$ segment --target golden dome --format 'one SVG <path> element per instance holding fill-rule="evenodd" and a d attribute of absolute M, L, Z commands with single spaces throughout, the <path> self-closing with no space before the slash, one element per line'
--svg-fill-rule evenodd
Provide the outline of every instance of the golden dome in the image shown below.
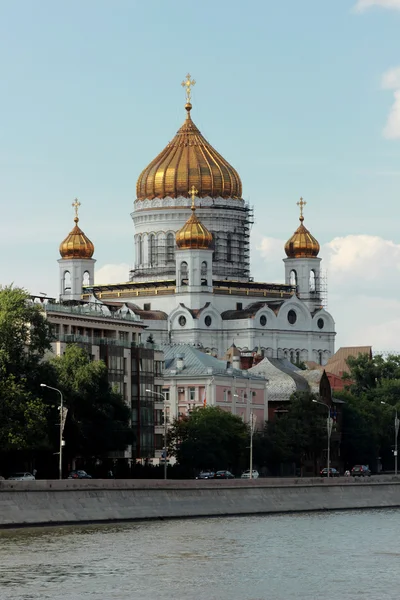
<path fill-rule="evenodd" d="M 79 227 L 78 224 L 79 220 L 78 215 L 78 208 L 81 204 L 76 200 L 72 205 L 75 209 L 75 217 L 74 219 L 75 225 L 72 230 L 60 245 L 59 249 L 61 257 L 64 259 L 91 259 L 94 253 L 94 245 L 87 237 Z"/>
<path fill-rule="evenodd" d="M 242 192 L 242 186 L 240 178 L 236 170 L 207 142 L 191 119 L 190 112 L 192 105 L 188 100 L 185 106 L 187 112 L 186 119 L 174 138 L 158 156 L 144 169 L 137 180 L 136 195 L 139 200 L 169 197 L 188 196 L 188 191 L 193 185 L 197 188 L 199 197 L 241 198 Z"/>
<path fill-rule="evenodd" d="M 285 247 L 286 255 L 290 258 L 310 258 L 317 257 L 320 249 L 320 246 L 318 242 L 306 228 L 303 224 L 304 219 L 303 214 L 303 208 L 306 203 L 301 197 L 300 200 L 297 204 L 300 208 L 300 225 L 290 239 L 286 242 Z"/>
<path fill-rule="evenodd" d="M 192 195 L 192 207 L 191 205 L 192 214 L 191 215 L 185 224 L 176 234 L 176 243 L 179 249 L 209 249 L 213 240 L 212 234 L 208 230 L 199 220 L 195 213 L 194 199 L 197 193 L 198 193 L 193 185 L 191 191 L 187 193 Z"/>

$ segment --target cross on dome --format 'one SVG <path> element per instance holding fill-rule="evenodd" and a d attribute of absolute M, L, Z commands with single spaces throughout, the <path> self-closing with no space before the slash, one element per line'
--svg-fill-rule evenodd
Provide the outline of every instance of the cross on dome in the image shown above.
<path fill-rule="evenodd" d="M 192 204 L 191 206 L 192 210 L 195 210 L 195 197 L 197 196 L 198 192 L 198 191 L 193 184 L 192 187 L 188 192 L 192 199 Z"/>
<path fill-rule="evenodd" d="M 181 85 L 185 88 L 186 96 L 186 100 L 187 104 L 190 104 L 191 98 L 191 89 L 196 83 L 195 79 L 191 79 L 191 76 L 189 72 L 186 76 L 186 80 L 182 81 Z"/>
<path fill-rule="evenodd" d="M 73 203 L 72 202 L 72 207 L 74 207 L 75 211 L 75 222 L 77 222 L 79 221 L 78 214 L 79 206 L 80 208 L 81 204 L 76 197 Z"/>
<path fill-rule="evenodd" d="M 302 197 L 301 197 L 299 202 L 297 202 L 298 207 L 299 205 L 300 211 L 300 220 L 302 221 L 304 220 L 303 213 L 303 208 L 307 203 L 305 200 L 304 202 Z"/>

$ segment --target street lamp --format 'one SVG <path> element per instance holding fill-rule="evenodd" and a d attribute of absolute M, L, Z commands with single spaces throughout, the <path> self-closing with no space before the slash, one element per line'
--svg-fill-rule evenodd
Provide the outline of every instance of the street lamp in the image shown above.
<path fill-rule="evenodd" d="M 332 419 L 330 415 L 331 407 L 326 404 L 317 400 L 313 399 L 312 402 L 315 403 L 321 404 L 323 406 L 328 409 L 327 428 L 328 447 L 327 450 L 327 476 L 329 479 L 330 475 L 330 441 L 332 429 Z"/>
<path fill-rule="evenodd" d="M 397 475 L 398 471 L 398 457 L 397 459 L 398 451 L 398 442 L 399 422 L 397 410 L 396 408 L 395 411 L 395 445 L 394 449 L 395 465 L 395 475 Z M 381 400 L 381 404 L 386 405 L 387 403 Z"/>
<path fill-rule="evenodd" d="M 167 478 L 167 423 L 166 402 L 167 402 L 166 398 L 166 394 L 165 394 L 161 392 L 156 392 L 152 390 L 148 389 L 144 390 L 150 394 L 162 397 L 163 398 L 164 406 L 164 480 L 168 479 Z"/>
<path fill-rule="evenodd" d="M 60 404 L 60 423 L 59 446 L 59 479 L 62 480 L 62 455 L 63 441 L 62 437 L 63 431 L 63 396 L 62 392 L 58 389 L 47 385 L 48 384 L 41 383 L 40 386 L 50 389 L 59 393 L 61 401 Z"/>
<path fill-rule="evenodd" d="M 250 472 L 249 476 L 251 480 L 253 477 L 252 473 L 253 469 L 253 437 L 255 420 L 253 412 L 251 412 L 250 415 Z"/>

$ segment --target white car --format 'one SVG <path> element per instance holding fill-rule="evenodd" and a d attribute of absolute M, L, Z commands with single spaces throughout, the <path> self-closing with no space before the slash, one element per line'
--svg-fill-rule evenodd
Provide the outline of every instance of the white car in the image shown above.
<path fill-rule="evenodd" d="M 244 471 L 240 478 L 246 479 L 250 479 L 250 470 L 246 470 L 248 471 Z M 259 478 L 259 472 L 256 470 L 252 470 L 252 479 L 256 479 Z"/>
<path fill-rule="evenodd" d="M 8 480 L 19 481 L 34 481 L 35 479 L 34 475 L 28 472 L 17 472 L 8 477 Z"/>

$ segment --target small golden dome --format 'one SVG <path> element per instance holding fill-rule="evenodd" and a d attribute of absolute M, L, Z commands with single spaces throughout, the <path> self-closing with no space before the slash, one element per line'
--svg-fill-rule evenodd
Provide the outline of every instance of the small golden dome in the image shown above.
<path fill-rule="evenodd" d="M 303 208 L 306 203 L 301 197 L 299 203 L 297 203 L 300 208 L 300 225 L 290 239 L 285 243 L 285 251 L 288 258 L 310 258 L 317 257 L 320 249 L 320 246 L 318 242 L 306 228 L 303 224 L 304 219 L 303 212 Z"/>
<path fill-rule="evenodd" d="M 78 224 L 79 220 L 78 215 L 78 208 L 81 204 L 76 200 L 72 205 L 75 209 L 75 217 L 74 219 L 75 225 L 72 230 L 60 245 L 59 250 L 60 254 L 63 259 L 91 259 L 94 253 L 94 245 L 87 237 L 79 227 Z"/>
<path fill-rule="evenodd" d="M 176 234 L 176 243 L 179 249 L 209 249 L 213 240 L 212 234 L 208 230 L 199 220 L 195 213 L 194 197 L 198 192 L 192 185 L 192 190 L 188 193 L 192 195 L 192 207 L 191 205 L 192 214 L 191 215 L 185 224 Z"/>
<path fill-rule="evenodd" d="M 137 180 L 136 191 L 137 199 L 140 200 L 169 197 L 175 198 L 181 196 L 187 197 L 189 189 L 194 185 L 198 190 L 198 197 L 242 198 L 242 183 L 237 172 L 207 141 L 202 135 L 190 117 L 191 104 L 188 100 L 185 106 L 187 113 L 186 120 L 173 139 L 159 155 L 144 169 Z"/>

